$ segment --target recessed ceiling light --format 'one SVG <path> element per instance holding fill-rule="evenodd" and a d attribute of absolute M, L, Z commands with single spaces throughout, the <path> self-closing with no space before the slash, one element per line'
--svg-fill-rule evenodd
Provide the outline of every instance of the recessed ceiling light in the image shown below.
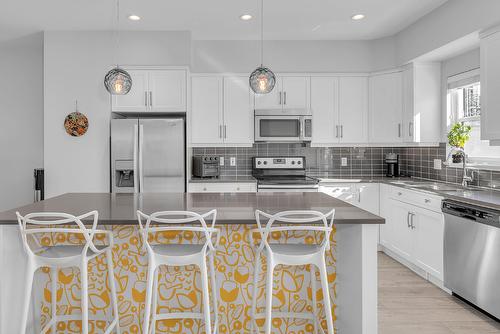
<path fill-rule="evenodd" d="M 365 15 L 361 14 L 357 14 L 355 15 L 354 15 L 351 17 L 353 21 L 354 20 L 360 20 L 365 18 Z"/>
<path fill-rule="evenodd" d="M 128 18 L 133 21 L 137 21 L 141 20 L 141 17 L 137 15 L 129 15 L 129 16 Z"/>
<path fill-rule="evenodd" d="M 252 15 L 248 14 L 244 14 L 240 16 L 240 19 L 244 21 L 247 21 L 252 19 Z"/>

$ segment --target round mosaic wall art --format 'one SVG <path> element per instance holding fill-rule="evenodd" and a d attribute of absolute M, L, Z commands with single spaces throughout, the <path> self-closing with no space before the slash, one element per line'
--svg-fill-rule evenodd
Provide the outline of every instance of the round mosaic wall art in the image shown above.
<path fill-rule="evenodd" d="M 88 118 L 83 114 L 77 111 L 76 111 L 67 115 L 64 122 L 64 127 L 67 133 L 72 136 L 79 137 L 83 135 L 87 132 L 89 125 Z"/>

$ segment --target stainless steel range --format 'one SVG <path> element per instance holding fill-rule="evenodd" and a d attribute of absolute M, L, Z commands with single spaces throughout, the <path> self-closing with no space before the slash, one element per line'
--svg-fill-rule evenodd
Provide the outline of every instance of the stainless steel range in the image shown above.
<path fill-rule="evenodd" d="M 319 181 L 314 178 L 306 176 L 306 162 L 305 157 L 253 157 L 253 169 L 252 174 L 257 180 L 258 192 L 317 192 L 319 187 Z"/>

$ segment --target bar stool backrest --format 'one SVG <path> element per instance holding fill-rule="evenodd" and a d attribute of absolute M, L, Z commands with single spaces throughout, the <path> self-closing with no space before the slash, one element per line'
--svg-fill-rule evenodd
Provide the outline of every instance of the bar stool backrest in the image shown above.
<path fill-rule="evenodd" d="M 272 215 L 259 210 L 256 210 L 255 214 L 259 232 L 260 232 L 262 241 L 257 249 L 260 251 L 265 247 L 269 247 L 268 239 L 270 234 L 273 232 L 294 231 L 304 231 L 315 232 L 319 231 L 324 233 L 324 237 L 320 246 L 325 250 L 330 249 L 330 242 L 329 240 L 333 225 L 335 213 L 335 209 L 332 209 L 331 211 L 325 214 L 321 212 L 312 210 L 299 210 L 283 211 Z M 268 219 L 264 228 L 261 220 L 262 216 Z M 292 225 L 272 227 L 275 223 L 282 224 L 294 224 Z"/>
<path fill-rule="evenodd" d="M 212 240 L 212 236 L 215 232 L 219 238 L 219 235 L 215 227 L 217 210 L 215 209 L 203 214 L 187 211 L 162 211 L 153 213 L 150 215 L 145 214 L 138 210 L 137 215 L 144 246 L 152 250 L 148 238 L 149 234 L 153 233 L 171 231 L 181 231 L 201 232 L 205 238 L 205 249 L 208 247 L 212 252 L 215 248 Z M 210 217 L 212 221 L 209 227 L 207 224 L 206 219 Z M 169 225 L 167 226 L 151 226 L 152 222 L 155 225 Z M 201 226 L 184 226 L 187 224 L 199 225 Z M 143 220 L 145 220 L 145 224 L 143 226 Z"/>
<path fill-rule="evenodd" d="M 30 254 L 35 254 L 27 238 L 31 235 L 34 239 L 36 234 L 55 233 L 78 234 L 83 236 L 85 242 L 82 254 L 86 254 L 88 249 L 96 253 L 99 252 L 93 241 L 94 235 L 96 231 L 98 220 L 98 211 L 92 211 L 79 216 L 75 216 L 70 214 L 64 213 L 49 212 L 31 213 L 23 216 L 16 212 L 25 251 Z M 92 222 L 92 227 L 88 230 L 82 221 L 87 218 L 91 218 Z M 51 247 L 50 246 L 42 246 L 44 247 Z"/>

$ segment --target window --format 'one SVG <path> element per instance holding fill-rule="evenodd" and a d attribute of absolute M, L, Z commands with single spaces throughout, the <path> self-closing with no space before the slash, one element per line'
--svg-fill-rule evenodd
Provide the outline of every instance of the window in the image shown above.
<path fill-rule="evenodd" d="M 479 70 L 474 70 L 448 78 L 448 130 L 455 122 L 463 122 L 472 126 L 472 130 L 470 139 L 465 146 L 465 151 L 469 157 L 471 163 L 500 166 L 500 147 L 496 146 L 490 146 L 489 141 L 480 139 L 480 121 L 481 107 L 480 98 L 481 92 L 480 85 Z"/>

